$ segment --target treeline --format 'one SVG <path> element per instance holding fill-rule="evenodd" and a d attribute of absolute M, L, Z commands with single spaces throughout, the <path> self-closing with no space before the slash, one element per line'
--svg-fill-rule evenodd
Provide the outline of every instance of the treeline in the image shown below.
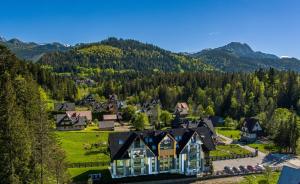
<path fill-rule="evenodd" d="M 96 78 L 99 82 L 98 86 L 93 90 L 101 96 L 115 92 L 124 98 L 134 96 L 133 101 L 144 102 L 153 98 L 159 98 L 164 108 L 170 110 L 174 108 L 175 104 L 179 101 L 186 101 L 198 115 L 202 108 L 205 109 L 211 107 L 216 115 L 219 115 L 224 117 L 229 116 L 235 119 L 239 119 L 243 117 L 255 116 L 259 113 L 281 107 L 294 110 L 300 115 L 300 75 L 295 72 L 289 72 L 277 71 L 271 68 L 267 70 L 259 70 L 253 73 L 232 73 L 210 72 L 185 73 L 179 74 L 174 73 L 146 75 L 134 74 L 116 75 L 116 79 L 109 77 Z"/>
<path fill-rule="evenodd" d="M 6 184 L 29 183 L 63 183 L 68 181 L 68 177 L 66 173 L 65 157 L 64 153 L 58 145 L 52 130 L 51 124 L 48 120 L 48 115 L 43 96 L 43 90 L 34 78 L 30 65 L 20 61 L 4 47 L 0 46 L 0 133 L 0 183 Z M 44 81 L 39 81 L 43 84 Z"/>
<path fill-rule="evenodd" d="M 37 62 L 39 63 L 49 65 L 53 67 L 55 72 L 67 72 L 76 73 L 79 66 L 88 68 L 90 67 L 95 68 L 106 69 L 110 68 L 118 71 L 123 70 L 133 70 L 145 73 L 146 72 L 150 73 L 154 71 L 169 72 L 196 71 L 212 70 L 214 68 L 209 65 L 205 64 L 198 59 L 183 55 L 170 52 L 150 44 L 146 44 L 133 40 L 127 40 L 112 38 L 108 39 L 98 43 L 78 45 L 78 46 L 67 52 L 57 52 L 46 54 Z"/>

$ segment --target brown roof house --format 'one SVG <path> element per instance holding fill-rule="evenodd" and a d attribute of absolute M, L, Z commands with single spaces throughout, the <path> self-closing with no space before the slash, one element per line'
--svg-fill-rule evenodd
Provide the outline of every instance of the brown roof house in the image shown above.
<path fill-rule="evenodd" d="M 101 121 L 99 121 L 99 129 L 102 130 L 114 130 L 115 124 L 115 122 L 116 124 L 118 120 L 118 116 L 115 114 L 112 114 L 108 115 L 103 115 L 103 120 Z"/>
<path fill-rule="evenodd" d="M 85 116 L 81 116 L 77 114 L 70 114 L 66 113 L 64 114 L 57 114 L 56 117 L 56 129 L 59 130 L 82 130 L 86 127 L 87 123 L 87 119 Z"/>
<path fill-rule="evenodd" d="M 76 116 L 85 117 L 88 122 L 91 122 L 92 120 L 92 112 L 90 111 L 66 111 L 66 115 L 67 114 L 70 116 Z"/>
<path fill-rule="evenodd" d="M 175 109 L 175 114 L 179 114 L 180 116 L 184 116 L 183 117 L 188 115 L 189 113 L 189 108 L 187 103 L 183 102 L 179 103 L 177 103 Z"/>

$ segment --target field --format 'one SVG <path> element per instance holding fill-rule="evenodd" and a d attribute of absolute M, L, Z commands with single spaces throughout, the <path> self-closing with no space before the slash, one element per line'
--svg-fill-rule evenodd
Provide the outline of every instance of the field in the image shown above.
<path fill-rule="evenodd" d="M 107 148 L 107 144 L 108 136 L 109 132 L 95 131 L 93 131 L 93 128 L 90 128 L 84 131 L 57 131 L 56 133 L 58 137 L 62 147 L 65 150 L 67 158 L 67 161 L 71 163 L 78 162 L 95 162 L 108 161 L 109 159 L 109 155 L 103 151 L 103 150 Z M 99 147 L 95 147 L 91 146 L 94 144 L 101 144 L 101 146 Z"/>
<path fill-rule="evenodd" d="M 253 148 L 258 148 L 258 150 L 264 153 L 277 152 L 278 150 L 278 148 L 272 143 L 265 144 L 261 143 L 254 143 L 250 144 L 247 144 L 247 146 L 249 146 Z"/>
<path fill-rule="evenodd" d="M 242 133 L 238 130 L 232 129 L 233 128 L 221 127 L 216 127 L 216 131 L 217 133 L 227 137 L 229 138 L 236 139 L 240 139 L 240 134 Z"/>
<path fill-rule="evenodd" d="M 243 177 L 246 178 L 241 182 L 239 183 L 242 184 L 262 184 L 266 183 L 271 184 L 277 184 L 279 178 L 280 172 L 272 172 L 269 178 L 270 178 L 268 183 L 266 180 L 266 175 L 263 174 L 251 175 Z"/>
<path fill-rule="evenodd" d="M 219 156 L 221 157 L 235 155 L 242 155 L 251 153 L 251 152 L 245 149 L 244 149 L 237 145 L 232 144 L 230 145 L 218 145 L 216 146 L 216 150 L 214 150 L 210 152 L 210 156 Z"/>

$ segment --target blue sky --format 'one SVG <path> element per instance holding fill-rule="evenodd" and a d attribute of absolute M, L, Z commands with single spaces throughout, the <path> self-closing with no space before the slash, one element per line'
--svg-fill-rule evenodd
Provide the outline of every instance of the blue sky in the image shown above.
<path fill-rule="evenodd" d="M 111 36 L 136 39 L 144 42 L 151 43 L 172 51 L 181 51 L 194 52 L 206 48 L 222 46 L 232 41 L 247 42 L 253 49 L 276 54 L 280 56 L 294 56 L 300 58 L 300 1 L 296 0 L 28 0 L 24 1 L 4 0 L 1 3 L 0 20 L 0 35 L 9 39 L 15 37 L 25 41 L 32 41 L 40 43 L 52 42 L 56 41 L 68 44 L 73 44 L 81 42 L 92 42 L 99 41 Z"/>

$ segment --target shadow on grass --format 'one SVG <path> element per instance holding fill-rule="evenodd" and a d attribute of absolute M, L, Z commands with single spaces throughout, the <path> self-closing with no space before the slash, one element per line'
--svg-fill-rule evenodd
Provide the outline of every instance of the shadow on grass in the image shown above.
<path fill-rule="evenodd" d="M 105 168 L 101 169 L 92 169 L 82 173 L 72 178 L 73 182 L 76 183 L 87 183 L 89 176 L 89 174 L 97 174 L 101 173 L 102 177 L 101 183 L 112 183 L 112 179 L 110 173 L 108 169 L 104 169 Z"/>
<path fill-rule="evenodd" d="M 101 151 L 97 150 L 95 151 L 87 151 L 83 154 L 86 155 L 93 155 L 103 153 Z"/>

